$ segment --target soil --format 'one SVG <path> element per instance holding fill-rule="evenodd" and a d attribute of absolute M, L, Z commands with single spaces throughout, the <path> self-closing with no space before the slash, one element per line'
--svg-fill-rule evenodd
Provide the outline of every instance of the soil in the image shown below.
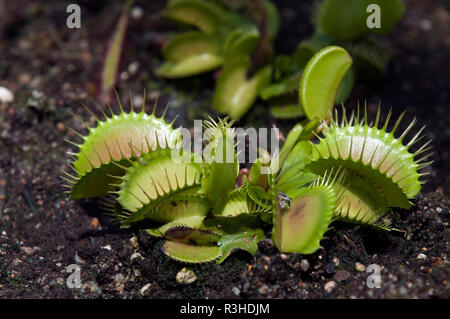
<path fill-rule="evenodd" d="M 280 254 L 269 240 L 261 242 L 259 251 L 254 258 L 245 253 L 235 253 L 222 264 L 185 265 L 171 260 L 161 252 L 161 243 L 138 229 L 121 229 L 99 210 L 96 200 L 82 201 L 68 200 L 62 189 L 60 176 L 65 167 L 71 147 L 63 139 L 72 135 L 68 128 L 83 129 L 70 112 L 78 114 L 91 124 L 95 120 L 82 108 L 82 103 L 94 105 L 105 48 L 124 1 L 77 1 L 82 7 L 82 29 L 69 29 L 65 26 L 67 5 L 74 1 L 16 1 L 0 1 L 0 84 L 15 93 L 14 103 L 0 106 L 0 298 L 400 298 L 450 298 L 449 230 L 450 144 L 449 80 L 450 76 L 450 4 L 447 0 L 434 1 L 406 0 L 406 14 L 392 34 L 384 38 L 395 54 L 385 76 L 375 81 L 358 84 L 346 106 L 355 110 L 358 101 L 366 100 L 372 114 L 380 100 L 384 110 L 391 106 L 397 115 L 406 108 L 408 118 L 418 117 L 420 125 L 426 125 L 425 134 L 434 140 L 434 163 L 427 171 L 431 175 L 410 211 L 396 211 L 391 214 L 393 225 L 400 231 L 382 232 L 351 224 L 335 223 L 323 243 L 324 248 L 312 255 Z M 165 1 L 137 1 L 136 5 L 143 9 L 144 17 L 131 19 L 122 61 L 118 87 L 119 95 L 126 99 L 130 89 L 136 101 L 140 99 L 145 88 L 149 91 L 150 105 L 157 96 L 161 105 L 169 104 L 168 119 L 180 115 L 177 124 L 188 126 L 209 114 L 214 75 L 207 74 L 188 81 L 165 81 L 154 77 L 152 70 L 161 63 L 160 47 L 165 35 L 174 28 L 157 14 L 165 5 Z M 282 28 L 275 44 L 278 52 L 290 54 L 297 44 L 313 32 L 310 18 L 313 7 L 310 1 L 277 0 L 282 17 Z M 259 103 L 239 124 L 243 126 L 279 126 L 285 132 L 296 122 L 272 119 L 265 105 Z M 73 263 L 81 267 L 81 288 L 70 289 L 66 284 L 69 274 L 65 268 Z M 372 263 L 381 266 L 381 288 L 368 288 L 366 283 L 370 274 L 367 269 Z M 177 284 L 176 275 L 184 266 L 196 272 L 197 280 L 190 284 Z"/>

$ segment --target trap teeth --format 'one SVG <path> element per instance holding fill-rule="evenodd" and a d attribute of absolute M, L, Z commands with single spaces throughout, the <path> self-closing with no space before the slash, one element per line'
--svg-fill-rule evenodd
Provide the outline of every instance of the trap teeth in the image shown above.
<path fill-rule="evenodd" d="M 76 176 L 76 180 L 71 189 L 71 198 L 76 199 L 107 195 L 109 191 L 116 190 L 114 184 L 117 177 L 122 175 L 125 168 L 130 166 L 134 159 L 157 148 L 174 145 L 179 138 L 179 130 L 173 129 L 172 124 L 166 123 L 163 117 L 157 117 L 153 114 L 149 115 L 145 113 L 145 99 L 140 113 L 136 113 L 131 107 L 129 114 L 125 112 L 122 104 L 119 100 L 121 112 L 116 115 L 111 108 L 109 116 L 99 107 L 104 117 L 104 121 L 95 116 L 97 127 L 89 127 L 85 122 L 84 124 L 88 131 L 88 136 L 75 131 L 83 141 L 79 144 L 70 140 L 66 141 L 78 148 L 78 152 L 73 152 L 75 159 L 70 165 Z"/>
<path fill-rule="evenodd" d="M 319 139 L 319 144 L 313 144 L 314 150 L 311 163 L 305 167 L 305 171 L 309 171 L 322 176 L 325 171 L 337 166 L 342 166 L 348 173 L 346 186 L 336 186 L 344 190 L 344 199 L 338 207 L 336 214 L 343 219 L 349 221 L 373 224 L 386 213 L 389 207 L 398 207 L 408 209 L 411 205 L 410 199 L 414 198 L 421 189 L 421 182 L 419 178 L 423 175 L 418 171 L 423 167 L 421 163 L 424 159 L 416 159 L 417 154 L 409 151 L 410 147 L 417 142 L 424 128 L 422 128 L 406 143 L 405 138 L 412 130 L 417 121 L 414 119 L 402 133 L 396 132 L 404 116 L 403 112 L 390 130 L 388 128 L 392 114 L 390 110 L 385 121 L 379 129 L 380 109 L 378 111 L 374 125 L 368 124 L 366 108 L 362 119 L 358 108 L 356 114 L 352 113 L 349 120 L 344 110 L 342 119 L 335 117 Z M 428 142 L 417 151 L 421 152 L 428 147 Z M 395 138 L 394 134 L 400 136 Z"/>

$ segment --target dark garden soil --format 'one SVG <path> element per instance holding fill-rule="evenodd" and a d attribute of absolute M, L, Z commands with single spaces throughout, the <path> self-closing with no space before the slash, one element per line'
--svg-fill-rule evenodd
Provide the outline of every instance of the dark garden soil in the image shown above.
<path fill-rule="evenodd" d="M 386 75 L 377 81 L 357 85 L 346 106 L 354 110 L 358 100 L 367 102 L 372 116 L 380 99 L 384 111 L 391 106 L 397 115 L 406 108 L 408 119 L 418 118 L 428 137 L 433 139 L 435 163 L 427 171 L 431 174 L 412 210 L 392 212 L 393 226 L 401 231 L 382 232 L 355 225 L 336 223 L 323 242 L 324 249 L 312 255 L 281 255 L 269 241 L 262 242 L 258 253 L 254 258 L 244 253 L 235 253 L 222 264 L 187 265 L 198 277 L 192 284 L 177 284 L 176 275 L 185 265 L 168 259 L 161 251 L 161 243 L 138 229 L 122 230 L 100 211 L 95 200 L 77 202 L 65 198 L 59 177 L 65 166 L 70 148 L 63 138 L 74 135 L 67 128 L 83 129 L 70 112 L 75 112 L 92 124 L 94 119 L 82 108 L 82 102 L 91 105 L 97 91 L 103 53 L 124 1 L 34 1 L 0 1 L 0 83 L 15 93 L 15 102 L 0 107 L 0 297 L 5 298 L 206 298 L 450 298 L 449 228 L 450 186 L 450 62 L 450 3 L 446 0 L 408 0 L 405 17 L 386 40 L 395 54 Z M 131 18 L 118 87 L 122 99 L 128 99 L 130 88 L 138 101 L 146 87 L 152 104 L 157 96 L 161 105 L 170 104 L 168 117 L 180 116 L 176 123 L 187 126 L 211 112 L 209 104 L 214 80 L 212 73 L 190 80 L 166 81 L 155 78 L 152 71 L 161 61 L 159 49 L 167 31 L 174 29 L 156 14 L 165 6 L 164 1 L 137 1 L 144 13 L 143 18 Z M 282 16 L 282 28 L 275 45 L 278 52 L 291 53 L 297 44 L 312 32 L 310 20 L 312 1 L 282 1 L 277 2 Z M 260 103 L 238 124 L 242 126 L 279 126 L 285 133 L 296 122 L 276 120 L 270 117 L 266 106 Z M 82 8 L 82 28 L 70 30 L 65 25 L 67 4 L 78 2 Z M 66 284 L 69 264 L 78 264 L 81 268 L 82 289 L 69 289 Z M 369 289 L 365 283 L 370 273 L 364 270 L 370 263 L 381 266 L 381 288 Z"/>

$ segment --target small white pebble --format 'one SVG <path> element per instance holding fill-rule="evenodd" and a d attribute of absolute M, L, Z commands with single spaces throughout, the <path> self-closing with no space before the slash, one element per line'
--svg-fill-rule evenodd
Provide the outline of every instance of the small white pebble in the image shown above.
<path fill-rule="evenodd" d="M 105 250 L 111 251 L 112 249 L 111 245 L 107 245 L 102 247 L 101 248 Z"/>
<path fill-rule="evenodd" d="M 335 266 L 338 266 L 340 262 L 339 258 L 337 257 L 333 257 L 333 262 Z"/>
<path fill-rule="evenodd" d="M 419 255 L 418 253 L 417 259 L 420 260 L 425 260 L 427 257 L 425 254 L 421 253 Z"/>
<path fill-rule="evenodd" d="M 144 259 L 140 253 L 135 252 L 135 254 L 134 252 L 130 258 L 131 261 L 133 261 L 133 260 L 138 258 L 143 259 Z"/>
<path fill-rule="evenodd" d="M 302 259 L 300 263 L 300 266 L 303 271 L 306 272 L 309 270 L 310 266 L 310 264 L 308 260 L 306 259 Z"/>
<path fill-rule="evenodd" d="M 136 6 L 131 9 L 130 14 L 132 18 L 138 20 L 142 18 L 143 14 L 143 9 L 140 7 Z"/>
<path fill-rule="evenodd" d="M 33 248 L 29 247 L 21 247 L 22 253 L 23 251 L 26 255 L 30 256 L 34 254 L 34 252 Z"/>
<path fill-rule="evenodd" d="M 400 287 L 399 292 L 401 295 L 406 295 L 408 291 L 407 291 L 406 287 Z"/>
<path fill-rule="evenodd" d="M 431 30 L 432 26 L 431 22 L 429 20 L 425 19 L 420 21 L 419 26 L 423 31 L 427 31 Z"/>
<path fill-rule="evenodd" d="M 131 74 L 135 74 L 138 70 L 140 65 L 139 66 L 139 62 L 135 61 L 131 63 L 130 63 L 127 68 L 129 73 Z"/>
<path fill-rule="evenodd" d="M 3 103 L 9 103 L 14 101 L 14 96 L 12 92 L 8 89 L 6 87 L 0 86 L 0 104 Z"/>
<path fill-rule="evenodd" d="M 233 287 L 232 290 L 233 294 L 237 296 L 241 295 L 240 294 L 240 289 L 236 287 Z"/>
<path fill-rule="evenodd" d="M 141 295 L 145 295 L 151 286 L 151 284 L 149 283 L 145 285 L 139 290 L 139 291 Z"/>
<path fill-rule="evenodd" d="M 362 263 L 358 262 L 356 262 L 355 265 L 356 270 L 360 272 L 364 272 L 366 269 L 366 268 Z"/>
<path fill-rule="evenodd" d="M 325 284 L 324 289 L 327 293 L 329 293 L 334 290 L 336 286 L 336 282 L 334 281 L 330 281 Z"/>
<path fill-rule="evenodd" d="M 125 71 L 121 73 L 120 76 L 121 80 L 126 80 L 130 77 L 129 76 L 128 72 L 125 72 Z"/>
<path fill-rule="evenodd" d="M 185 268 L 183 268 L 177 273 L 176 278 L 177 282 L 183 284 L 190 284 L 196 281 L 197 279 L 197 278 L 196 274 L 192 270 Z"/>
<path fill-rule="evenodd" d="M 130 238 L 130 242 L 134 248 L 138 248 L 139 246 L 138 240 L 136 236 L 134 236 Z"/>

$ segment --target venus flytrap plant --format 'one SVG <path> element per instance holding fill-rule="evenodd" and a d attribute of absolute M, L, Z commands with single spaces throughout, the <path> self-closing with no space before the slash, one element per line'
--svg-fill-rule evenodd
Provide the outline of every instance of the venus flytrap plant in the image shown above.
<path fill-rule="evenodd" d="M 139 113 L 132 109 L 127 114 L 120 103 L 121 114 L 115 114 L 110 107 L 109 114 L 105 112 L 99 107 L 104 119 L 100 120 L 95 114 L 91 112 L 95 116 L 97 127 L 90 127 L 80 119 L 89 134 L 85 135 L 73 130 L 75 134 L 82 142 L 77 142 L 70 140 L 66 140 L 71 144 L 79 148 L 78 153 L 68 153 L 74 157 L 71 167 L 71 173 L 65 173 L 71 198 L 76 199 L 106 195 L 116 187 L 110 184 L 116 179 L 112 176 L 122 175 L 123 169 L 115 164 L 119 164 L 124 167 L 129 166 L 132 161 L 144 153 L 149 153 L 154 147 L 173 145 L 179 137 L 177 130 L 173 128 L 173 123 L 166 123 L 163 116 L 159 118 L 153 113 L 149 115 L 145 113 L 144 105 Z M 137 151 L 131 145 L 142 145 L 141 149 Z"/>
<path fill-rule="evenodd" d="M 403 16 L 404 8 L 404 4 L 398 0 L 323 0 L 318 8 L 314 18 L 316 27 L 320 32 L 338 39 L 355 39 L 365 34 L 380 34 L 385 35 L 389 33 L 399 19 Z M 376 7 L 380 7 L 380 26 L 367 24 L 373 22 L 368 20 L 370 13 L 377 9 Z"/>
<path fill-rule="evenodd" d="M 171 0 L 168 5 L 163 15 L 174 21 L 190 25 L 200 29 L 172 37 L 164 47 L 162 53 L 166 62 L 156 71 L 157 75 L 167 78 L 177 78 L 195 75 L 222 67 L 214 93 L 213 108 L 219 112 L 229 115 L 231 119 L 238 120 L 250 108 L 257 98 L 260 90 L 270 82 L 270 68 L 263 65 L 268 63 L 262 62 L 272 51 L 270 42 L 275 36 L 279 27 L 279 16 L 276 8 L 269 0 L 260 0 L 253 2 L 243 3 L 231 9 L 224 6 L 219 3 L 201 0 Z M 258 52 L 255 51 L 258 46 Z"/>
<path fill-rule="evenodd" d="M 275 59 L 273 66 L 272 84 L 263 89 L 260 93 L 260 97 L 268 103 L 273 116 L 279 118 L 292 118 L 301 117 L 305 115 L 302 103 L 297 97 L 295 93 L 307 63 L 311 57 L 325 47 L 332 45 L 341 46 L 349 52 L 354 61 L 352 68 L 348 70 L 341 84 L 335 99 L 335 104 L 340 104 L 348 98 L 357 79 L 369 79 L 384 73 L 391 56 L 391 52 L 384 48 L 373 38 L 367 37 L 374 34 L 387 35 L 402 16 L 404 11 L 404 4 L 398 0 L 355 1 L 337 0 L 323 0 L 319 4 L 314 15 L 315 32 L 310 38 L 301 42 L 292 56 L 280 56 Z M 368 25 L 371 11 L 367 11 L 375 5 L 380 9 L 380 25 L 372 28 Z"/>
<path fill-rule="evenodd" d="M 369 121 L 367 111 L 360 117 L 360 109 L 348 119 L 344 107 L 342 117 L 332 116 L 333 105 L 342 79 L 352 63 L 350 55 L 341 47 L 329 46 L 316 53 L 307 64 L 300 83 L 299 94 L 308 119 L 296 125 L 289 133 L 281 151 L 273 154 L 260 150 L 259 157 L 249 170 L 248 177 L 236 185 L 239 166 L 237 158 L 233 122 L 226 119 L 204 121 L 206 143 L 202 158 L 197 154 L 183 148 L 180 129 L 175 129 L 161 117 L 145 114 L 143 105 L 141 112 L 125 112 L 120 102 L 121 113 L 106 115 L 104 120 L 98 120 L 95 128 L 87 127 L 89 134 L 85 136 L 78 133 L 83 143 L 73 143 L 79 147 L 71 166 L 73 173 L 66 173 L 70 196 L 75 199 L 112 194 L 106 204 L 112 214 L 124 228 L 145 220 L 148 234 L 164 239 L 163 250 L 169 257 L 182 262 L 195 263 L 214 261 L 221 264 L 236 248 L 256 254 L 258 241 L 265 238 L 266 230 L 272 226 L 272 240 L 280 251 L 310 254 L 318 250 L 331 222 L 337 219 L 385 230 L 391 230 L 389 223 L 382 219 L 389 209 L 397 207 L 407 209 L 413 205 L 411 201 L 420 190 L 424 174 L 419 171 L 428 165 L 429 141 L 413 152 L 411 148 L 421 139 L 422 128 L 405 142 L 416 121 L 412 122 L 401 134 L 397 133 L 404 114 L 389 128 L 390 111 L 382 126 L 380 108 L 373 123 Z"/>
<path fill-rule="evenodd" d="M 417 195 L 423 182 L 419 179 L 426 174 L 418 172 L 432 162 L 425 162 L 430 155 L 422 155 L 429 151 L 429 142 L 424 143 L 416 152 L 410 152 L 410 148 L 423 138 L 421 128 L 406 144 L 402 143 L 415 124 L 415 119 L 400 135 L 394 136 L 405 113 L 396 121 L 392 129 L 387 129 L 392 112 L 389 112 L 383 125 L 379 128 L 380 112 L 379 107 L 374 124 L 369 123 L 366 108 L 362 120 L 359 111 L 348 119 L 343 108 L 343 114 L 340 124 L 338 117 L 332 118 L 330 107 L 333 103 L 342 71 L 336 63 L 327 69 L 330 71 L 323 91 L 316 90 L 307 83 L 320 84 L 324 76 L 322 67 L 326 67 L 329 56 L 325 53 L 332 52 L 341 56 L 342 65 L 346 64 L 345 54 L 340 47 L 329 47 L 320 51 L 311 59 L 300 83 L 300 99 L 313 111 L 316 118 L 323 118 L 321 127 L 311 127 L 319 142 L 315 143 L 300 138 L 304 128 L 299 124 L 290 133 L 282 150 L 280 158 L 281 167 L 270 186 L 272 188 L 274 228 L 272 238 L 277 247 L 282 251 L 290 252 L 311 253 L 320 248 L 320 242 L 332 218 L 354 223 L 363 224 L 379 229 L 390 230 L 389 221 L 381 219 L 391 207 L 410 208 L 412 204 L 410 200 Z M 283 202 L 276 195 L 282 192 L 287 194 L 290 199 L 290 204 L 279 205 Z M 336 172 L 341 170 L 345 172 L 340 176 Z M 322 96 L 326 91 L 329 96 Z M 324 116 L 328 110 L 329 116 Z M 317 185 L 322 188 L 316 190 Z"/>
<path fill-rule="evenodd" d="M 240 56 L 227 63 L 221 72 L 216 85 L 213 101 L 213 106 L 216 111 L 227 114 L 232 118 L 237 120 L 245 114 L 255 101 L 261 88 L 269 84 L 271 71 L 269 66 L 263 68 L 257 72 L 249 79 L 247 75 L 251 65 L 251 61 L 249 57 L 245 56 Z"/>
<path fill-rule="evenodd" d="M 167 62 L 162 65 L 156 72 L 160 76 L 168 78 L 176 78 L 189 76 L 216 69 L 223 64 L 224 60 L 220 39 L 212 35 L 194 31 L 193 31 L 176 36 L 163 47 L 162 55 Z"/>
<path fill-rule="evenodd" d="M 163 48 L 163 56 L 166 61 L 156 72 L 157 75 L 167 78 L 177 78 L 191 76 L 219 68 L 228 60 L 238 56 L 250 56 L 258 44 L 261 35 L 257 27 L 248 14 L 239 13 L 235 10 L 228 9 L 218 2 L 199 0 L 173 0 L 168 3 L 163 15 L 173 21 L 196 28 L 199 31 L 192 31 L 178 35 L 170 39 Z M 265 0 L 261 0 L 269 18 L 269 37 L 273 38 L 278 28 L 276 8 Z"/>

